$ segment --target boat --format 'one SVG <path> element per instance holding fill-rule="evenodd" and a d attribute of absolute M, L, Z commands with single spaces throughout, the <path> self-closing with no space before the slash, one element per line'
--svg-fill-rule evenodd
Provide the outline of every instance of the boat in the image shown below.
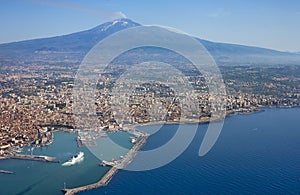
<path fill-rule="evenodd" d="M 117 163 L 117 161 L 113 160 L 115 161 L 111 160 L 113 161 L 108 161 L 102 160 L 101 165 L 104 166 L 108 165 L 109 166 L 115 166 Z"/>
<path fill-rule="evenodd" d="M 77 153 L 79 154 L 74 155 L 71 159 L 66 162 L 61 165 L 63 166 L 70 166 L 82 161 L 84 158 L 84 153 L 82 152 Z"/>
<path fill-rule="evenodd" d="M 22 148 L 17 148 L 14 150 L 18 153 L 21 153 L 22 152 Z"/>
<path fill-rule="evenodd" d="M 131 141 L 131 143 L 134 143 L 132 144 L 136 143 L 136 139 L 134 138 L 132 138 Z"/>

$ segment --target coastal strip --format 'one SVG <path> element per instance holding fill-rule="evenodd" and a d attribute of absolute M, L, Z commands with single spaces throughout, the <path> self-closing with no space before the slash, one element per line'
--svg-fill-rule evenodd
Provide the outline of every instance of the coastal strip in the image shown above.
<path fill-rule="evenodd" d="M 73 195 L 83 191 L 85 191 L 97 188 L 104 186 L 106 186 L 114 175 L 116 174 L 118 170 L 123 168 L 132 161 L 137 152 L 146 142 L 149 136 L 150 135 L 143 135 L 130 150 L 122 160 L 117 164 L 111 167 L 111 168 L 98 182 L 84 186 L 79 187 L 70 189 L 66 188 L 61 190 L 66 194 L 64 195 Z"/>

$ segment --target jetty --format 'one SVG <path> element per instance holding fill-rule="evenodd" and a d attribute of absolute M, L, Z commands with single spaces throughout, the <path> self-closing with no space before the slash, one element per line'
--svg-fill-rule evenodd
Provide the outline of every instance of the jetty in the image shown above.
<path fill-rule="evenodd" d="M 19 154 L 14 154 L 9 157 L 9 158 L 14 159 L 28 160 L 37 161 L 50 162 L 59 163 L 59 162 L 55 157 L 45 156 L 39 155 L 35 155 Z"/>
<path fill-rule="evenodd" d="M 5 170 L 0 170 L 0 173 L 7 174 L 14 174 L 14 172 Z"/>
<path fill-rule="evenodd" d="M 117 172 L 118 170 L 123 168 L 129 163 L 130 163 L 133 158 L 136 154 L 137 151 L 145 144 L 147 139 L 148 139 L 149 135 L 143 135 L 130 150 L 123 159 L 119 160 L 115 165 L 110 168 L 110 169 L 98 182 L 84 186 L 73 188 L 69 189 L 65 187 L 65 188 L 61 190 L 66 194 L 64 195 L 73 195 L 78 193 L 96 188 L 102 187 L 107 185 L 111 179 Z"/>
<path fill-rule="evenodd" d="M 146 136 L 141 137 L 136 143 L 124 157 L 124 158 L 119 161 L 114 167 L 118 168 L 119 169 L 123 169 L 126 165 L 130 163 L 136 154 L 138 150 L 140 150 L 141 147 L 145 144 L 147 139 L 148 139 L 149 135 L 144 135 Z"/>

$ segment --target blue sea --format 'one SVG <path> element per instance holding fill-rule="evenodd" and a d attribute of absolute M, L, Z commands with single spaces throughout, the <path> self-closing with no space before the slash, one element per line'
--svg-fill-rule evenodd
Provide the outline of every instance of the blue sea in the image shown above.
<path fill-rule="evenodd" d="M 227 118 L 220 136 L 216 144 L 208 154 L 202 157 L 198 156 L 198 151 L 208 124 L 199 125 L 197 133 L 187 150 L 175 160 L 165 166 L 154 170 L 137 172 L 120 170 L 112 179 L 108 186 L 81 193 L 86 195 L 93 194 L 300 194 L 300 108 L 295 108 L 291 109 L 267 109 L 263 112 L 247 115 L 233 115 Z M 162 129 L 151 136 L 142 150 L 149 150 L 160 146 L 170 139 L 176 131 L 178 125 L 165 125 Z M 192 128 L 193 125 L 187 124 L 186 129 Z"/>

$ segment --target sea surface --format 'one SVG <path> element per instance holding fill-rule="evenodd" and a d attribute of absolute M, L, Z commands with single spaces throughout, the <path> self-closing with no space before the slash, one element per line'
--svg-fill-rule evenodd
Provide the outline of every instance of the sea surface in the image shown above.
<path fill-rule="evenodd" d="M 137 172 L 120 170 L 112 179 L 108 186 L 81 193 L 86 195 L 93 194 L 300 194 L 300 108 L 293 108 L 291 109 L 267 109 L 263 112 L 247 115 L 233 115 L 226 118 L 223 130 L 216 144 L 208 154 L 202 157 L 198 157 L 198 151 L 208 124 L 200 125 L 198 131 L 191 144 L 183 154 L 169 164 L 160 168 L 148 171 L 143 171 Z M 167 142 L 176 132 L 177 125 L 165 125 L 164 127 L 149 138 L 142 150 L 149 150 L 160 146 Z M 185 125 L 188 133 L 188 128 L 193 128 L 193 124 Z M 141 128 L 155 128 L 155 125 L 148 127 L 146 126 Z"/>

